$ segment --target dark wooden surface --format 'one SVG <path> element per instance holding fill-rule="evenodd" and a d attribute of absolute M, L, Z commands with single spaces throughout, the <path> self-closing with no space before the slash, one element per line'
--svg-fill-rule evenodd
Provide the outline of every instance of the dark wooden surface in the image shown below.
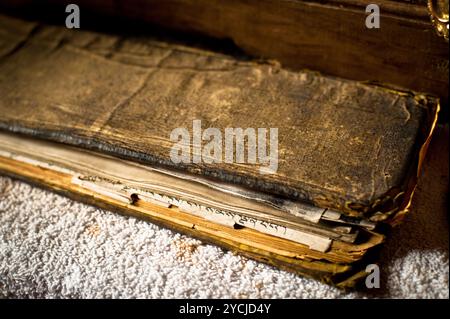
<path fill-rule="evenodd" d="M 151 40 L 147 38 L 134 39 L 83 31 L 72 31 L 62 27 L 40 25 L 3 16 L 0 20 L 0 128 L 15 131 L 94 149 L 147 163 L 170 166 L 310 202 L 320 206 L 347 210 L 345 203 L 359 204 L 362 208 L 354 208 L 356 214 L 394 188 L 402 190 L 410 173 L 415 174 L 416 154 L 422 140 L 421 130 L 426 130 L 427 112 L 426 99 L 360 83 L 321 76 L 310 72 L 291 72 L 273 65 L 239 61 L 227 56 Z M 279 128 L 279 162 L 277 174 L 261 175 L 256 164 L 194 164 L 174 165 L 170 159 L 170 132 L 175 128 L 184 127 L 191 130 L 194 118 L 202 120 L 203 128 L 216 127 L 223 131 L 227 127 Z"/>
<path fill-rule="evenodd" d="M 297 70 L 305 68 L 349 79 L 375 81 L 397 85 L 404 88 L 434 94 L 442 98 L 444 106 L 448 104 L 448 43 L 436 35 L 432 27 L 424 1 L 402 1 L 380 0 L 376 2 L 381 8 L 381 29 L 366 29 L 365 24 L 367 0 L 311 0 L 307 1 L 293 0 L 229 0 L 225 1 L 211 0 L 129 0 L 125 1 L 105 0 L 77 0 L 83 11 L 89 10 L 116 17 L 125 17 L 135 21 L 143 21 L 184 32 L 204 34 L 212 37 L 231 40 L 239 47 L 252 56 L 276 59 L 284 66 Z M 4 5 L 21 9 L 28 7 L 42 8 L 43 3 L 61 4 L 67 2 L 58 0 L 35 1 L 31 0 L 22 0 L 13 2 L 5 1 Z"/>

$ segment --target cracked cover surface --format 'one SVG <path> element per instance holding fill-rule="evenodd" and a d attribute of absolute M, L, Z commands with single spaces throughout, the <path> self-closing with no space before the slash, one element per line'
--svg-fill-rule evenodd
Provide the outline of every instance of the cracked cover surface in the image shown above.
<path fill-rule="evenodd" d="M 346 203 L 351 202 L 365 208 L 394 188 L 403 189 L 417 161 L 417 153 L 426 131 L 427 104 L 412 94 L 404 94 L 375 86 L 323 76 L 310 72 L 292 72 L 275 65 L 241 61 L 226 55 L 171 44 L 146 38 L 123 37 L 80 30 L 72 31 L 62 27 L 41 25 L 0 16 L 0 128 L 76 145 L 147 163 L 169 166 L 244 185 L 252 188 L 343 210 Z M 192 122 L 195 118 L 202 120 L 202 128 L 215 127 L 223 131 L 225 127 L 278 128 L 278 172 L 271 175 L 261 175 L 256 164 L 173 164 L 170 159 L 170 131 L 183 126 L 192 132 Z"/>

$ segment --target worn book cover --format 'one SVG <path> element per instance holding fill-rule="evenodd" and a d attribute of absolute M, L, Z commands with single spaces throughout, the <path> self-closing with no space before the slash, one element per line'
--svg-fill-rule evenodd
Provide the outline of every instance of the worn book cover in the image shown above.
<path fill-rule="evenodd" d="M 59 26 L 0 16 L 0 169 L 3 173 L 30 181 L 91 204 L 140 217 L 273 265 L 344 287 L 354 286 L 365 274 L 365 268 L 384 239 L 385 229 L 398 224 L 409 208 L 424 155 L 436 122 L 440 102 L 435 96 L 396 88 L 386 85 L 342 79 L 306 70 L 294 71 L 272 61 L 248 59 L 150 37 L 138 37 L 69 29 Z"/>

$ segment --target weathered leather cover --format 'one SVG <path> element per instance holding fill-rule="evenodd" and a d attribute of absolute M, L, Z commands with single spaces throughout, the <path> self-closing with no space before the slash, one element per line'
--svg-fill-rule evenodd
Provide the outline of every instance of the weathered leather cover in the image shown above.
<path fill-rule="evenodd" d="M 335 208 L 352 214 L 373 213 L 383 198 L 407 191 L 409 177 L 416 175 L 419 149 L 431 131 L 430 121 L 436 116 L 436 100 L 426 96 L 392 90 L 372 85 L 323 76 L 307 71 L 293 73 L 274 64 L 254 63 L 219 54 L 166 43 L 146 38 L 135 38 L 101 34 L 82 30 L 72 31 L 62 27 L 42 25 L 1 16 L 0 24 L 0 128 L 92 149 L 141 162 L 167 166 L 240 184 L 256 189 L 314 203 L 319 206 Z M 214 127 L 222 130 L 227 127 L 279 128 L 279 164 L 277 174 L 261 175 L 258 166 L 250 164 L 173 164 L 170 159 L 170 132 L 177 127 L 192 128 L 193 119 L 202 119 L 203 129 Z"/>

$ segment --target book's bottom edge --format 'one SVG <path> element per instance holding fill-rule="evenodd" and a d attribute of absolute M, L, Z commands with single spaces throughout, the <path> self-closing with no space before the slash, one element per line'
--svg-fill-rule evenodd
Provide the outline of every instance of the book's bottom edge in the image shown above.
<path fill-rule="evenodd" d="M 357 287 L 358 282 L 367 275 L 365 266 L 373 261 L 382 240 L 361 247 L 355 246 L 353 251 L 348 245 L 344 247 L 338 246 L 333 248 L 327 255 L 312 251 L 301 245 L 256 232 L 250 229 L 232 229 L 177 211 L 162 207 L 137 205 L 132 203 L 128 204 L 116 200 L 70 184 L 67 177 L 62 174 L 42 168 L 0 157 L 0 173 L 50 190 L 79 201 L 104 209 L 144 219 L 163 227 L 197 238 L 206 243 L 210 243 L 257 261 L 307 277 L 313 278 L 325 283 L 346 289 Z"/>

